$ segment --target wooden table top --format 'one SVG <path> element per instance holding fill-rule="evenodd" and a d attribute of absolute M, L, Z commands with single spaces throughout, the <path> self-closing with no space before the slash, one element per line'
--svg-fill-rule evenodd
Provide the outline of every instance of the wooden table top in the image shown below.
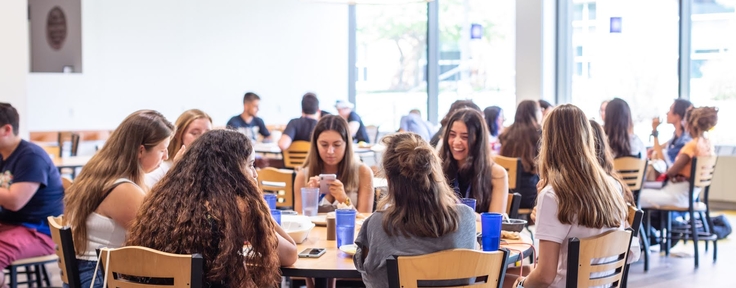
<path fill-rule="evenodd" d="M 289 267 L 281 267 L 284 276 L 310 277 L 321 278 L 361 278 L 360 274 L 356 269 L 354 265 L 352 256 L 339 250 L 335 240 L 326 240 L 326 227 L 315 227 L 310 233 L 307 239 L 302 243 L 297 245 L 297 251 L 300 252 L 308 248 L 326 248 L 326 253 L 318 258 L 298 258 L 295 264 Z M 510 250 L 509 259 L 506 263 L 513 263 L 519 260 L 519 253 L 512 250 L 523 251 L 525 257 L 531 253 L 531 239 L 525 235 L 521 235 L 521 240 L 504 240 L 512 243 L 500 245 Z M 480 231 L 480 223 L 476 222 L 478 231 Z M 358 231 L 356 229 L 355 236 L 357 237 Z"/>
<path fill-rule="evenodd" d="M 72 157 L 64 157 L 60 158 L 56 157 L 52 159 L 54 165 L 60 168 L 72 168 L 83 167 L 93 156 L 74 156 Z"/>

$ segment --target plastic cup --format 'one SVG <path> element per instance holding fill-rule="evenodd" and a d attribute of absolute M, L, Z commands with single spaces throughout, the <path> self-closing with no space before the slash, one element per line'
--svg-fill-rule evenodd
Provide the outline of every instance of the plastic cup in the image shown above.
<path fill-rule="evenodd" d="M 476 207 L 476 199 L 472 198 L 462 198 L 460 199 L 461 203 L 462 203 L 468 206 L 475 211 Z"/>
<path fill-rule="evenodd" d="M 280 210 L 272 209 L 271 210 L 271 214 L 274 219 L 278 224 L 280 227 L 281 225 L 281 218 L 282 214 Z"/>
<path fill-rule="evenodd" d="M 338 209 L 335 211 L 336 215 L 335 219 L 336 225 L 336 240 L 338 248 L 344 245 L 353 244 L 354 240 L 356 214 L 356 210 L 350 209 Z"/>
<path fill-rule="evenodd" d="M 318 188 L 311 188 L 305 187 L 301 189 L 302 207 L 302 214 L 306 216 L 316 216 L 318 212 L 319 200 L 320 193 Z"/>
<path fill-rule="evenodd" d="M 277 209 L 276 206 L 277 200 L 277 196 L 273 194 L 267 193 L 266 192 L 263 196 L 267 203 L 268 203 L 269 209 Z"/>
<path fill-rule="evenodd" d="M 485 212 L 481 214 L 481 222 L 482 228 L 481 243 L 483 251 L 495 251 L 499 249 L 501 233 L 502 219 L 502 214 Z"/>

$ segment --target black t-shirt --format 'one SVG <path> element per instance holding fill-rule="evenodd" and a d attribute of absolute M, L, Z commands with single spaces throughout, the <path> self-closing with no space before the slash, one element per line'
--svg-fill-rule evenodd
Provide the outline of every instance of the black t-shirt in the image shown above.
<path fill-rule="evenodd" d="M 310 118 L 305 117 L 301 117 L 290 120 L 283 132 L 283 135 L 287 135 L 294 141 L 311 141 L 311 135 L 317 123 L 317 120 Z"/>
<path fill-rule="evenodd" d="M 249 129 L 253 132 L 251 134 L 254 139 L 257 132 L 264 137 L 268 137 L 271 135 L 264 122 L 261 118 L 257 117 L 253 117 L 252 121 L 249 123 L 244 120 L 240 115 L 235 115 L 227 122 L 226 126 L 230 129 L 236 130 L 240 131 L 245 129 Z"/>
<path fill-rule="evenodd" d="M 366 128 L 361 119 L 359 115 L 353 111 L 349 114 L 347 121 L 349 123 L 355 121 L 355 122 L 359 122 L 360 125 L 358 130 L 354 136 L 355 137 L 353 137 L 356 142 L 363 142 L 370 143 L 370 140 L 366 130 Z"/>
<path fill-rule="evenodd" d="M 0 209 L 0 223 L 17 224 L 35 229 L 45 234 L 50 235 L 48 224 L 45 219 L 49 216 L 57 216 L 63 214 L 63 202 L 64 192 L 59 173 L 56 167 L 44 149 L 32 143 L 23 140 L 7 159 L 0 160 L 0 186 L 7 188 L 14 183 L 27 182 L 41 183 L 39 188 L 26 205 L 17 211 L 11 211 L 7 209 Z"/>

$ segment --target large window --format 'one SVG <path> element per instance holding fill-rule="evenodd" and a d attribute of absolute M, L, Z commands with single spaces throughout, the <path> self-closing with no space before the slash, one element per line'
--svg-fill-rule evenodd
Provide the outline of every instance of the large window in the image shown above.
<path fill-rule="evenodd" d="M 677 0 L 598 0 L 592 1 L 572 0 L 572 6 L 572 103 L 582 108 L 590 118 L 600 120 L 599 109 L 602 102 L 617 97 L 624 99 L 630 104 L 635 125 L 635 133 L 646 143 L 651 130 L 651 118 L 656 117 L 664 117 L 674 99 L 678 97 L 678 22 L 679 5 Z M 661 131 L 664 135 L 672 132 L 672 127 L 664 127 Z"/>
<path fill-rule="evenodd" d="M 460 99 L 471 99 L 482 108 L 495 105 L 504 109 L 506 118 L 512 120 L 516 105 L 515 88 L 515 1 L 463 0 L 444 0 L 439 2 L 440 7 L 439 18 L 440 39 L 439 80 L 439 114 L 441 119 L 453 101 Z"/>
<path fill-rule="evenodd" d="M 691 100 L 695 106 L 714 106 L 719 107 L 719 124 L 711 135 L 715 143 L 721 145 L 736 145 L 736 135 L 727 124 L 736 123 L 736 50 L 736 15 L 734 7 L 736 1 L 720 0 L 693 0 L 692 6 L 691 77 Z"/>
<path fill-rule="evenodd" d="M 366 125 L 377 125 L 381 131 L 397 131 L 401 115 L 406 115 L 412 109 L 419 109 L 426 118 L 427 106 L 426 64 L 427 36 L 427 3 L 410 3 L 391 5 L 356 5 L 357 31 L 356 37 L 357 45 L 357 64 L 356 101 L 357 111 Z"/>

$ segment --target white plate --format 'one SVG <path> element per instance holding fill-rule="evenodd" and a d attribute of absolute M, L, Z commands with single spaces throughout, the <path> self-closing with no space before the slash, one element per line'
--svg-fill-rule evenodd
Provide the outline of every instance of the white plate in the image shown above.
<path fill-rule="evenodd" d="M 318 226 L 325 226 L 327 225 L 326 214 L 320 214 L 318 215 L 309 217 L 312 223 L 313 223 Z"/>
<path fill-rule="evenodd" d="M 350 255 L 354 255 L 355 254 L 357 249 L 357 245 L 353 244 L 347 244 L 349 245 L 344 245 L 339 247 L 339 250 L 343 251 L 345 253 Z"/>

